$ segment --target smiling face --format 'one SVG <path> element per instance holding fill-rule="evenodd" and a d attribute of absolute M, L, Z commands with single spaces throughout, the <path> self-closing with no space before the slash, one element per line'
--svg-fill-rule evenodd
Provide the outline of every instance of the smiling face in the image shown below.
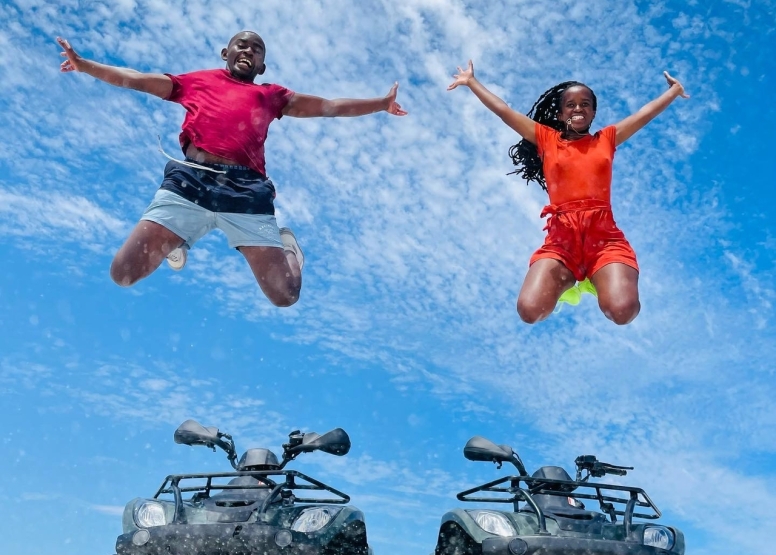
<path fill-rule="evenodd" d="M 256 76 L 265 73 L 265 45 L 260 36 L 253 32 L 245 31 L 235 35 L 229 42 L 227 48 L 221 50 L 221 58 L 226 61 L 228 69 L 233 77 L 243 81 L 252 82 Z"/>
<path fill-rule="evenodd" d="M 578 134 L 585 134 L 588 132 L 596 113 L 596 98 L 592 91 L 587 87 L 583 85 L 574 85 L 565 90 L 561 98 L 560 111 L 557 118 L 562 122 L 568 131 L 572 131 Z"/>

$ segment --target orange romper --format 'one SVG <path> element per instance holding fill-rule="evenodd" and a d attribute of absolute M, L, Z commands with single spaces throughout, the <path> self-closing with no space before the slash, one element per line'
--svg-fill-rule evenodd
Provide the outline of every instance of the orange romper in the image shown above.
<path fill-rule="evenodd" d="M 537 150 L 542 161 L 550 202 L 541 213 L 541 217 L 549 217 L 545 228 L 548 232 L 543 245 L 531 256 L 530 265 L 542 258 L 558 259 L 572 272 L 578 282 L 592 275 L 609 263 L 621 263 L 638 270 L 636 254 L 614 221 L 610 202 L 611 194 L 612 164 L 614 155 L 616 130 L 614 126 L 608 126 L 594 134 L 572 141 L 561 138 L 561 132 L 536 122 L 535 129 Z"/>

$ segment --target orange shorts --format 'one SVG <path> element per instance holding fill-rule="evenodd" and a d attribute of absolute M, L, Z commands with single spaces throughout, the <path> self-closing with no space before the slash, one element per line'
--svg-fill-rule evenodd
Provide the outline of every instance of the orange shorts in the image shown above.
<path fill-rule="evenodd" d="M 610 205 L 603 201 L 590 199 L 569 202 L 559 205 L 549 205 L 544 208 L 541 217 L 549 216 L 546 228 L 548 232 L 543 245 L 532 255 L 529 265 L 540 259 L 548 258 L 560 261 L 573 273 L 576 280 L 580 281 L 594 274 L 605 265 L 612 263 L 621 263 L 638 270 L 636 255 L 623 233 L 615 223 Z"/>

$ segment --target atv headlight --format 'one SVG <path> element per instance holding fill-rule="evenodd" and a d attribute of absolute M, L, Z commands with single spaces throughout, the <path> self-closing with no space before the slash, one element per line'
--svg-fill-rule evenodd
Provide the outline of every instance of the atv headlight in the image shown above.
<path fill-rule="evenodd" d="M 133 514 L 135 522 L 139 528 L 146 528 L 165 525 L 166 521 L 165 511 L 163 505 L 157 502 L 149 501 L 145 501 L 136 506 Z"/>
<path fill-rule="evenodd" d="M 304 509 L 294 521 L 291 527 L 292 530 L 305 533 L 317 532 L 326 526 L 336 515 L 342 509 L 338 507 L 316 507 Z"/>
<path fill-rule="evenodd" d="M 485 531 L 499 536 L 506 537 L 517 535 L 515 529 L 504 515 L 496 512 L 484 510 L 471 510 L 467 511 L 477 524 L 481 528 Z"/>
<path fill-rule="evenodd" d="M 644 545 L 666 550 L 671 550 L 675 541 L 675 533 L 670 529 L 663 526 L 646 526 L 644 530 L 644 537 L 643 541 Z"/>

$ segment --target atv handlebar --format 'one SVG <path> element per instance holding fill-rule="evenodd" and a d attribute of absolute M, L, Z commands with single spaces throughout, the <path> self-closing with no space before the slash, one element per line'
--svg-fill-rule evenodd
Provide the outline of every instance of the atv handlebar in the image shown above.
<path fill-rule="evenodd" d="M 622 476 L 627 475 L 627 470 L 633 470 L 633 467 L 620 466 L 598 461 L 594 455 L 584 455 L 576 458 L 575 463 L 577 467 L 577 481 L 585 481 L 591 476 L 600 478 L 607 474 Z M 587 474 L 582 478 L 582 471 L 587 471 Z"/>

